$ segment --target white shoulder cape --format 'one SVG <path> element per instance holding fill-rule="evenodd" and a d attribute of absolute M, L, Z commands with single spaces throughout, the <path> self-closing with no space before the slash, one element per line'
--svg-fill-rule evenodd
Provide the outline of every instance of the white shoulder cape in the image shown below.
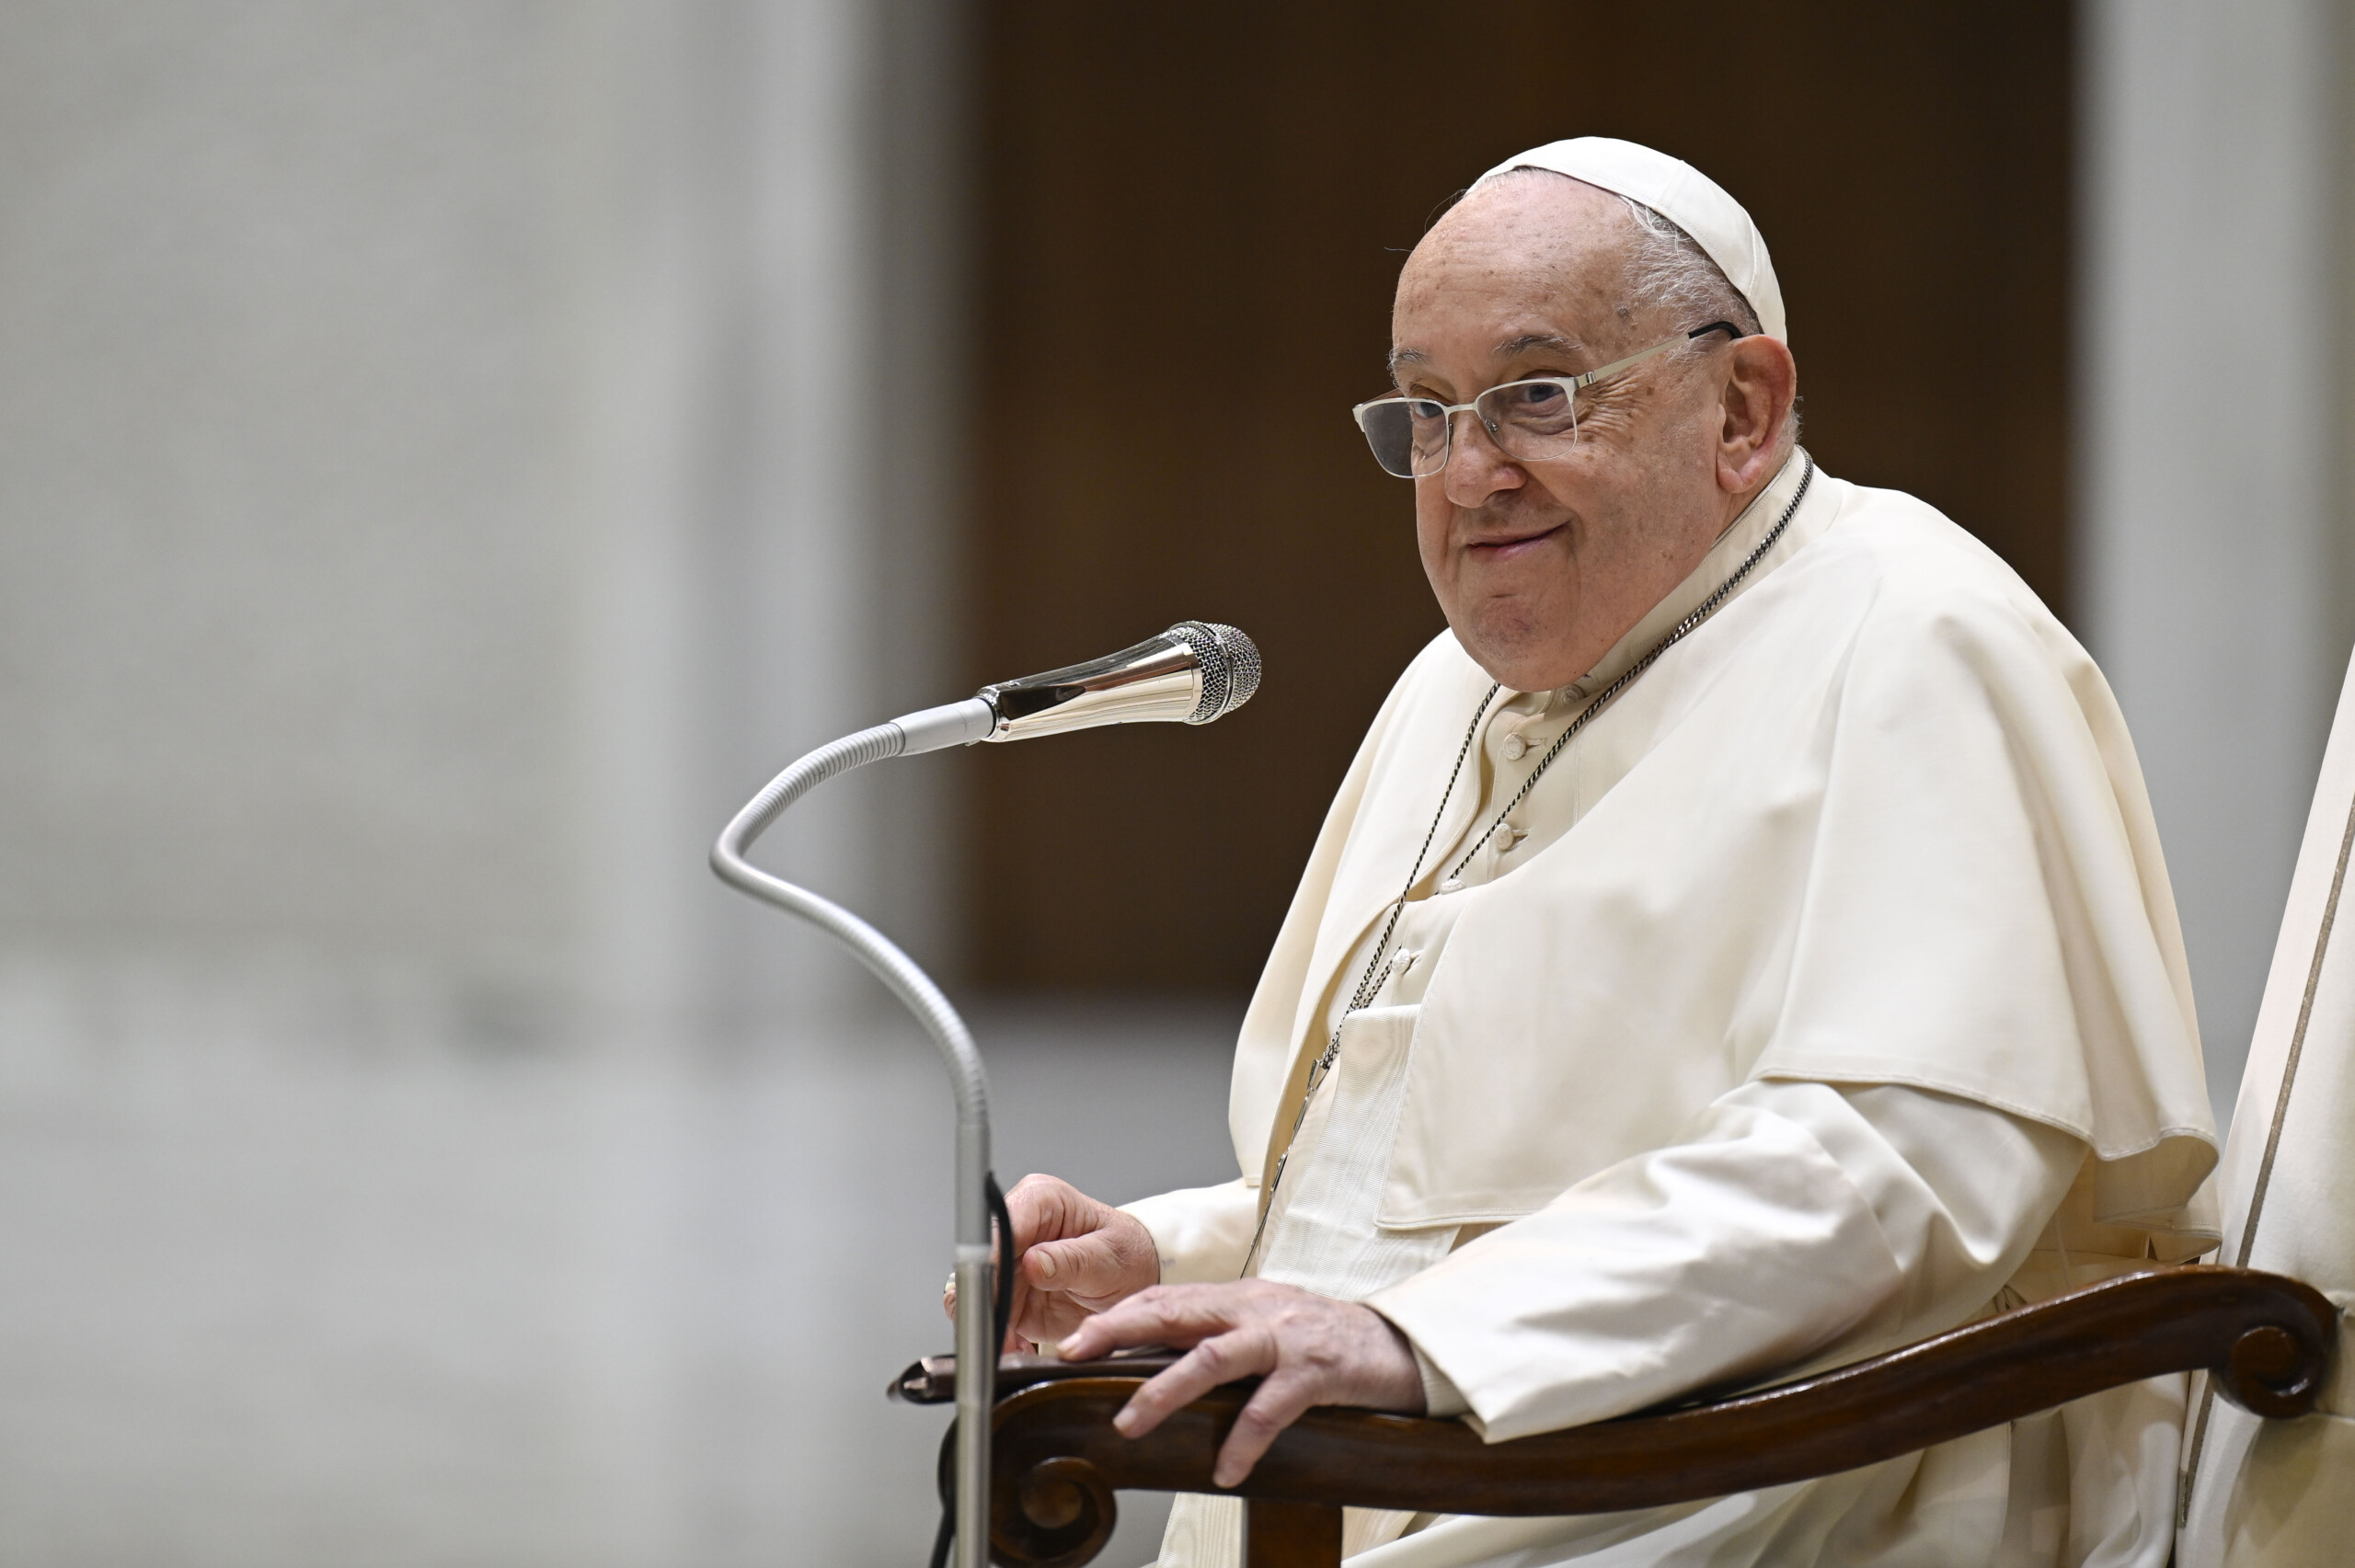
<path fill-rule="evenodd" d="M 2180 933 L 2139 766 L 2112 692 L 2082 648 L 1999 558 L 1923 502 L 1819 476 L 1830 519 L 1805 544 L 1661 659 L 1582 734 L 1559 765 L 1595 802 L 1568 833 L 1467 906 L 1429 984 L 1379 1218 L 1396 1228 L 1502 1220 L 1531 1212 L 1592 1172 L 1673 1140 L 1689 1118 L 1733 1086 L 1757 1078 L 1902 1083 L 1963 1096 L 2074 1133 L 2096 1153 L 2095 1218 L 2165 1234 L 2208 1228 L 2183 1213 L 2216 1157 Z M 1230 1125 L 1243 1170 L 1259 1171 L 1290 1070 L 1315 1033 L 1343 959 L 1395 895 L 1439 805 L 1449 761 L 1489 680 L 1445 634 L 1412 662 L 1378 715 L 1333 805 L 1245 1022 L 1231 1098 Z"/>

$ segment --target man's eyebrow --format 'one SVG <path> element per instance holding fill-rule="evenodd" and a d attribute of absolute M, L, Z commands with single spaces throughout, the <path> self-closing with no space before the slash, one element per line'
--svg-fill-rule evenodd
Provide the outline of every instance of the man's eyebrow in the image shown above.
<path fill-rule="evenodd" d="M 1527 334 L 1499 344 L 1493 352 L 1497 358 L 1510 358 L 1532 349 L 1546 348 L 1566 351 L 1577 350 L 1583 346 L 1572 340 L 1552 334 Z"/>
<path fill-rule="evenodd" d="M 1555 334 L 1539 333 L 1523 335 L 1499 344 L 1493 351 L 1497 358 L 1510 358 L 1532 349 L 1545 348 L 1567 352 L 1581 350 L 1583 345 Z M 1388 365 L 1395 378 L 1399 371 L 1407 366 L 1427 363 L 1429 357 L 1424 351 L 1409 349 L 1395 349 L 1388 354 Z"/>

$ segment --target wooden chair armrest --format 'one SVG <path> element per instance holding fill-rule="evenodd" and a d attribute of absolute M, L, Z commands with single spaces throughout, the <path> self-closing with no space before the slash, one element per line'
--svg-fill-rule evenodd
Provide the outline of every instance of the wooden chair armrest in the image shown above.
<path fill-rule="evenodd" d="M 1252 1501 L 1248 1564 L 1338 1562 L 1340 1505 L 1479 1515 L 1568 1515 L 1652 1507 L 1812 1479 L 1913 1451 L 2120 1385 L 2167 1373 L 2207 1368 L 2227 1399 L 2264 1417 L 2293 1417 L 2312 1410 L 2335 1336 L 2336 1310 L 2316 1290 L 2289 1277 L 2223 1267 L 2177 1267 L 2123 1276 L 1969 1325 L 1869 1360 L 1765 1391 L 1490 1445 L 1460 1423 L 1336 1408 L 1315 1409 L 1284 1432 L 1235 1494 Z M 998 1562 L 1074 1568 L 1090 1561 L 1111 1533 L 1118 1488 L 1221 1494 L 1210 1479 L 1213 1456 L 1250 1391 L 1247 1383 L 1215 1390 L 1140 1440 L 1118 1436 L 1109 1419 L 1166 1356 L 1072 1365 L 1008 1357 L 995 1415 L 992 1549 Z M 902 1396 L 936 1395 L 953 1368 L 935 1360 L 902 1377 Z"/>

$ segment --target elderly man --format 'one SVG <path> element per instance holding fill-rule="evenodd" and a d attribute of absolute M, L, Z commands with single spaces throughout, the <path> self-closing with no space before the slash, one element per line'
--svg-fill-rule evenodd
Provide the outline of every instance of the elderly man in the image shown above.
<path fill-rule="evenodd" d="M 1356 410 L 1378 462 L 1411 484 L 1420 557 L 1450 626 L 1401 676 L 1342 784 L 1244 1024 L 1230 1104 L 1238 1179 L 1114 1209 L 1040 1175 L 1010 1195 L 1022 1260 L 1014 1334 L 1083 1358 L 1139 1343 L 1192 1347 L 1119 1418 L 1132 1436 L 1219 1382 L 1265 1375 L 1218 1461 L 1222 1484 L 1238 1482 L 1286 1422 L 1320 1402 L 1461 1416 L 1496 1441 L 1865 1356 L 2075 1283 L 2211 1245 L 2195 1200 L 2214 1149 L 2177 923 L 2137 763 L 2112 695 L 2082 649 L 2000 560 L 1925 504 L 1827 476 L 1798 444 L 1795 365 L 1764 241 L 1732 198 L 1688 166 L 1639 146 L 1591 138 L 1545 146 L 1492 170 L 1430 231 L 1402 270 L 1392 325 L 1395 393 Z M 1469 1564 L 2162 1564 L 2169 1545 L 2183 1381 L 2173 1378 L 1821 1482 L 1637 1515 L 1543 1520 L 1351 1515 L 1347 1547 L 1361 1568 Z M 1234 1563 L 1240 1510 L 1230 1498 L 1180 1498 L 1163 1563 Z"/>

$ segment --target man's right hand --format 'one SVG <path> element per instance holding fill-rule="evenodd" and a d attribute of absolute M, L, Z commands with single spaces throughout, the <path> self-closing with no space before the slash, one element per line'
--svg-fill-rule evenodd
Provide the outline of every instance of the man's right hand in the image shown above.
<path fill-rule="evenodd" d="M 1152 1236 L 1136 1218 L 1089 1197 L 1056 1177 L 1031 1173 L 1005 1196 L 1014 1228 L 1017 1263 L 1011 1317 L 1004 1348 L 1014 1353 L 1030 1351 L 1040 1341 L 1062 1341 L 1090 1317 L 1160 1282 L 1159 1256 Z M 954 1315 L 954 1288 L 945 1296 L 945 1306 Z"/>

